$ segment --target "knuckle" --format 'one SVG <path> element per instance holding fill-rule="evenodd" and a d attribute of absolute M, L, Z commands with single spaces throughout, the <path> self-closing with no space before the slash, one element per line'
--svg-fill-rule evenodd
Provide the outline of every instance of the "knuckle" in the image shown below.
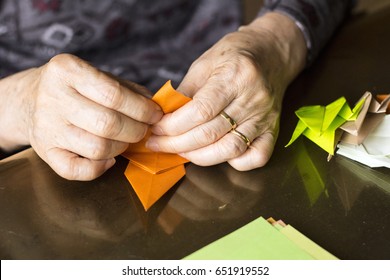
<path fill-rule="evenodd" d="M 212 100 L 206 99 L 207 98 L 204 98 L 200 99 L 194 99 L 194 107 L 195 105 L 194 111 L 195 111 L 192 115 L 193 121 L 196 123 L 201 123 L 210 120 L 216 115 L 215 111 L 215 107 L 213 104 Z"/>
<path fill-rule="evenodd" d="M 71 71 L 76 68 L 80 67 L 81 61 L 82 60 L 73 55 L 69 54 L 58 54 L 49 60 L 48 64 L 47 62 L 48 69 L 56 71 L 63 71 L 63 70 L 67 71 Z"/>
<path fill-rule="evenodd" d="M 123 103 L 123 96 L 121 93 L 121 85 L 118 81 L 111 79 L 108 80 L 102 79 L 103 83 L 99 86 L 99 91 L 101 95 L 102 101 L 102 103 L 106 106 L 114 109 L 118 109 Z M 105 75 L 102 72 L 101 75 Z"/>
<path fill-rule="evenodd" d="M 58 54 L 52 58 L 47 62 L 43 68 L 42 72 L 45 76 L 51 78 L 49 79 L 55 78 L 59 80 L 64 82 L 65 84 L 70 83 L 71 85 L 71 77 L 74 75 L 80 75 L 87 69 L 89 64 L 81 59 L 73 55 L 69 54 Z"/>
<path fill-rule="evenodd" d="M 241 140 L 236 137 L 229 137 L 226 141 L 222 141 L 221 145 L 219 147 L 219 153 L 226 158 L 234 158 L 239 156 L 246 151 L 246 146 L 241 143 Z"/>
<path fill-rule="evenodd" d="M 199 127 L 197 132 L 193 134 L 193 138 L 196 144 L 200 146 L 204 146 L 210 143 L 213 143 L 217 141 L 220 137 L 217 131 L 213 129 L 208 129 L 203 127 Z"/>
<path fill-rule="evenodd" d="M 204 55 L 197 59 L 191 63 L 189 70 L 190 73 L 190 71 L 199 70 L 197 69 L 204 71 L 202 70 L 207 69 L 209 62 L 204 56 L 206 55 Z"/>
<path fill-rule="evenodd" d="M 111 146 L 109 140 L 98 137 L 91 142 L 90 141 L 89 147 L 89 152 L 88 150 L 89 157 L 88 155 L 89 158 L 94 160 L 105 159 Z"/>
<path fill-rule="evenodd" d="M 118 119 L 115 114 L 115 113 L 112 112 L 107 110 L 108 111 L 103 111 L 99 112 L 95 118 L 95 128 L 98 135 L 103 137 L 110 138 L 115 137 L 118 133 L 118 127 L 119 127 L 123 126 L 122 122 L 119 117 Z"/>
<path fill-rule="evenodd" d="M 261 69 L 257 61 L 253 58 L 251 54 L 244 54 L 238 58 L 239 60 L 238 64 L 239 64 L 238 74 L 240 75 L 243 80 L 245 80 L 247 85 L 252 85 L 257 83 L 260 82 L 259 75 L 261 71 Z"/>
<path fill-rule="evenodd" d="M 224 80 L 225 84 L 231 85 L 235 85 L 246 90 L 248 87 L 252 88 L 264 82 L 264 79 L 261 79 L 262 68 L 261 67 L 258 60 L 256 58 L 252 53 L 247 51 L 241 50 L 238 55 L 224 65 L 223 71 L 224 75 Z"/>
<path fill-rule="evenodd" d="M 131 139 L 129 139 L 130 144 L 131 143 L 135 143 L 141 141 L 145 136 L 147 132 L 148 128 L 149 127 L 145 124 L 139 124 L 137 128 L 134 128 L 130 136 L 131 136 Z"/>

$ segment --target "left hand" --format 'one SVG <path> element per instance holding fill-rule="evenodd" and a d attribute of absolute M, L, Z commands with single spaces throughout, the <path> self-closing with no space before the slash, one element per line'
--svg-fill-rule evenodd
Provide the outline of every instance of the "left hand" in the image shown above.
<path fill-rule="evenodd" d="M 165 115 L 152 129 L 153 135 L 147 143 L 147 147 L 153 150 L 179 154 L 198 165 L 207 166 L 227 161 L 232 166 L 238 170 L 248 170 L 265 165 L 271 156 L 277 137 L 279 129 L 279 119 L 284 91 L 288 85 L 303 68 L 305 64 L 306 49 L 302 34 L 293 21 L 283 15 L 274 13 L 270 13 L 241 28 L 236 32 L 227 35 L 195 61 L 177 90 L 193 98 L 193 100 L 173 113 Z M 240 132 L 244 137 L 229 132 L 232 127 L 230 123 L 220 115 L 221 111 L 227 113 L 237 124 L 236 131 Z M 251 145 L 247 145 L 248 139 Z"/>

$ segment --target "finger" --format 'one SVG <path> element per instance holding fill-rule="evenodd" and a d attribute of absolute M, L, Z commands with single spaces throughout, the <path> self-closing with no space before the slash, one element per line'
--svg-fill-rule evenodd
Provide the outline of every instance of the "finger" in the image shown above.
<path fill-rule="evenodd" d="M 140 94 L 148 99 L 152 98 L 153 97 L 153 93 L 148 89 L 146 87 L 131 81 L 118 77 L 117 77 L 111 73 L 106 71 L 101 71 L 104 73 L 109 77 L 115 80 L 118 80 L 121 84 L 130 89 L 134 92 Z"/>
<path fill-rule="evenodd" d="M 204 86 L 197 91 L 192 100 L 174 112 L 165 116 L 156 124 L 152 128 L 152 133 L 159 135 L 180 135 L 201 124 L 208 122 L 214 118 L 235 99 L 235 93 L 230 89 L 220 80 L 212 76 Z"/>
<path fill-rule="evenodd" d="M 67 76 L 66 80 L 66 84 L 82 95 L 105 107 L 118 111 L 127 116 L 135 120 L 146 123 L 154 123 L 158 121 L 163 114 L 160 107 L 156 103 L 149 99 L 144 97 L 136 92 L 136 87 L 131 88 L 126 86 L 115 79 L 95 68 L 86 62 L 74 56 L 68 55 L 59 55 L 51 60 L 50 67 L 53 67 L 55 72 L 60 73 L 65 71 Z"/>
<path fill-rule="evenodd" d="M 77 155 L 68 151 L 56 148 L 47 151 L 47 157 L 48 163 L 57 174 L 64 178 L 69 180 L 73 180 L 86 181 L 95 179 L 101 175 L 115 164 L 115 160 L 114 158 L 103 160 L 92 160 L 85 158 L 80 157 Z"/>
<path fill-rule="evenodd" d="M 67 125 L 63 130 L 63 132 L 66 137 L 63 137 L 57 140 L 58 146 L 63 149 L 92 160 L 96 160 L 109 159 L 114 157 L 124 152 L 128 146 L 128 143 L 119 141 L 111 140 L 101 137 L 97 136 L 77 127 L 71 125 Z"/>
<path fill-rule="evenodd" d="M 198 165 L 205 166 L 213 165 L 227 161 L 240 156 L 248 149 L 248 145 L 242 138 L 231 132 L 229 132 L 223 137 L 218 141 L 208 146 L 201 148 L 197 150 L 183 153 L 179 154 L 192 162 Z M 251 140 L 254 139 L 257 132 L 251 122 L 246 122 L 237 127 L 237 130 L 247 137 L 249 141 L 253 141 Z"/>
<path fill-rule="evenodd" d="M 247 151 L 241 155 L 228 161 L 231 166 L 240 171 L 245 171 L 264 166 L 269 160 L 272 154 L 276 140 L 276 136 L 270 132 L 266 132 L 260 136 L 255 139 Z"/>
<path fill-rule="evenodd" d="M 180 153 L 189 151 L 196 150 L 209 145 L 217 141 L 223 137 L 232 128 L 230 123 L 225 120 L 222 116 L 218 115 L 213 119 L 205 124 L 200 125 L 189 131 L 177 136 L 160 136 L 152 135 L 146 143 L 146 147 L 156 152 L 160 151 L 170 153 Z"/>
<path fill-rule="evenodd" d="M 68 122 L 97 136 L 118 141 L 134 143 L 140 141 L 145 135 L 148 128 L 148 125 L 137 121 L 125 115 L 102 106 L 76 93 L 73 93 L 73 96 L 66 101 L 63 101 L 69 103 L 66 105 L 67 109 L 66 117 Z"/>
<path fill-rule="evenodd" d="M 192 98 L 200 88 L 204 86 L 208 80 L 211 74 L 210 70 L 213 68 L 209 66 L 208 60 L 197 59 L 191 66 L 188 72 L 184 77 L 180 84 L 177 88 L 177 90 Z"/>

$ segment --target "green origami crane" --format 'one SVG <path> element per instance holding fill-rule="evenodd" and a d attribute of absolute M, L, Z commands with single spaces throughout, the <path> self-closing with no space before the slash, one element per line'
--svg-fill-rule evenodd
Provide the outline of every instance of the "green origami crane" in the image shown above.
<path fill-rule="evenodd" d="M 341 97 L 327 106 L 315 105 L 302 107 L 295 112 L 299 119 L 299 120 L 291 139 L 286 147 L 290 145 L 302 134 L 308 138 L 330 154 L 334 156 L 334 151 L 341 134 L 337 133 L 337 129 L 347 121 L 354 121 L 356 120 L 363 105 L 364 105 L 365 99 L 360 100 L 353 109 L 350 108 L 345 98 Z"/>

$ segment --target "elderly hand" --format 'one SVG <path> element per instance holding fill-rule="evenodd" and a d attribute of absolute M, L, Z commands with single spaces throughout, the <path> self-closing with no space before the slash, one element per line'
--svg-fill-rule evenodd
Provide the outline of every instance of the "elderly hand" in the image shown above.
<path fill-rule="evenodd" d="M 122 153 L 127 147 L 129 142 L 138 142 L 143 138 L 150 124 L 155 123 L 161 119 L 162 112 L 158 105 L 140 94 L 149 94 L 146 89 L 133 83 L 120 81 L 96 69 L 84 61 L 72 55 L 63 54 L 55 57 L 45 65 L 39 68 L 27 70 L 1 80 L 1 89 L 5 90 L 6 103 L 9 109 L 2 107 L 2 124 L 9 130 L 7 136 L 0 135 L 0 147 L 13 148 L 10 143 L 22 145 L 31 145 L 41 158 L 47 162 L 59 175 L 68 179 L 81 180 L 90 180 L 99 176 L 115 163 L 114 157 Z"/>
<path fill-rule="evenodd" d="M 165 115 L 152 129 L 153 135 L 146 144 L 151 150 L 178 153 L 196 164 L 204 166 L 227 162 L 238 170 L 248 170 L 263 166 L 271 156 L 278 133 L 280 112 L 284 91 L 288 85 L 305 66 L 306 48 L 302 33 L 291 19 L 276 13 L 269 13 L 246 26 L 242 27 L 236 32 L 227 35 L 194 62 L 178 90 L 194 99 L 172 114 Z"/>

